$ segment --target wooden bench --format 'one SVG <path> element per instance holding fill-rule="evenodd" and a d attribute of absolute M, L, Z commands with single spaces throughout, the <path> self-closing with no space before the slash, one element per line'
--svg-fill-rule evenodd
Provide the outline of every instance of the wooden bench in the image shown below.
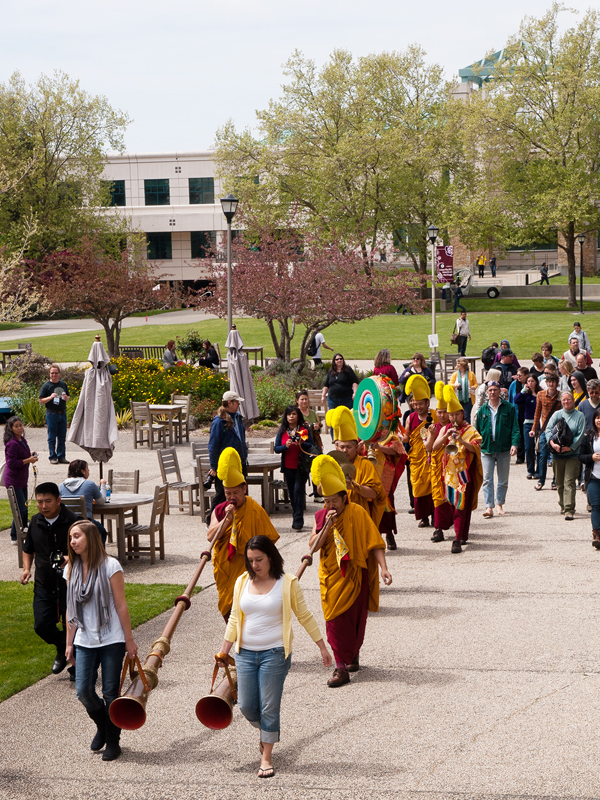
<path fill-rule="evenodd" d="M 165 346 L 143 345 L 130 345 L 126 346 L 119 346 L 119 356 L 135 359 L 139 358 L 146 359 L 157 359 L 162 362 L 163 355 L 165 350 Z"/>

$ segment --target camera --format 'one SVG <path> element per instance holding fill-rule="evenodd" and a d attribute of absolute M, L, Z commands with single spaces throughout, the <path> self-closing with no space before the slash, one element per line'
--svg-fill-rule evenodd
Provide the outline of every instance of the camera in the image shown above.
<path fill-rule="evenodd" d="M 299 442 L 300 440 L 300 435 L 297 431 L 293 434 L 288 434 L 289 440 L 292 442 Z"/>
<path fill-rule="evenodd" d="M 214 481 L 214 476 L 213 476 L 209 474 L 207 478 L 204 480 L 203 485 L 206 490 L 210 490 L 212 488 Z"/>
<path fill-rule="evenodd" d="M 530 394 L 531 394 L 531 390 L 530 387 L 526 386 L 523 386 L 522 390 L 521 388 L 521 393 Z"/>
<path fill-rule="evenodd" d="M 65 557 L 63 552 L 59 550 L 52 552 L 49 557 L 52 569 L 62 578 L 64 566 L 63 563 Z"/>
<path fill-rule="evenodd" d="M 426 419 L 424 427 L 427 429 L 433 424 L 433 418 L 431 414 L 432 413 L 428 413 Z"/>

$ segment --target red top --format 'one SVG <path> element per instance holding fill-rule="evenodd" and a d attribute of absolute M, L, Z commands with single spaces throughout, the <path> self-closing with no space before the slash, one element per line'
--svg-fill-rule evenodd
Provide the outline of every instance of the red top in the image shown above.
<path fill-rule="evenodd" d="M 288 469 L 297 469 L 299 461 L 300 453 L 301 452 L 299 443 L 291 443 L 289 448 L 286 449 L 284 453 L 284 467 Z M 284 431 L 282 438 L 282 446 L 286 446 L 286 442 L 290 439 L 288 431 Z"/>
<path fill-rule="evenodd" d="M 390 378 L 393 382 L 396 387 L 399 382 L 397 372 L 393 365 L 384 365 L 381 367 L 375 367 L 373 373 L 375 376 L 380 374 Z"/>

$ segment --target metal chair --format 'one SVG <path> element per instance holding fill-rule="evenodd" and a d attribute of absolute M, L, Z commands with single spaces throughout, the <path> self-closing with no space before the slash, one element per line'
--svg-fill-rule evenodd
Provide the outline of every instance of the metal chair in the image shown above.
<path fill-rule="evenodd" d="M 61 497 L 61 503 L 79 517 L 83 519 L 87 519 L 87 509 L 85 499 L 83 496 L 76 496 L 74 497 Z"/>
<path fill-rule="evenodd" d="M 145 553 L 149 553 L 151 564 L 155 563 L 157 550 L 160 560 L 164 560 L 164 517 L 166 512 L 168 499 L 168 487 L 166 484 L 155 488 L 154 500 L 152 507 L 150 521 L 148 525 L 129 523 L 125 525 L 125 534 L 128 560 Z M 149 536 L 149 545 L 141 546 L 139 540 L 141 536 Z M 158 547 L 155 539 L 158 532 Z"/>
<path fill-rule="evenodd" d="M 107 479 L 108 484 L 111 488 L 111 491 L 115 493 L 126 493 L 139 494 L 140 470 L 122 471 L 116 471 L 109 468 Z M 113 542 L 112 533 L 112 517 L 107 516 L 105 524 L 108 536 L 107 541 Z M 124 517 L 132 517 L 135 511 L 131 510 L 124 513 Z"/>
<path fill-rule="evenodd" d="M 189 442 L 190 419 L 191 405 L 191 395 L 185 395 L 174 393 L 171 394 L 171 404 L 176 405 L 181 405 L 183 409 L 178 420 L 174 421 L 178 429 L 178 442 L 183 444 L 183 434 L 185 429 L 186 442 Z"/>
<path fill-rule="evenodd" d="M 18 567 L 23 569 L 23 546 L 27 533 L 27 527 L 23 525 L 22 519 L 16 498 L 16 495 L 13 487 L 10 485 L 7 489 L 9 503 L 15 524 L 17 535 Z"/>
<path fill-rule="evenodd" d="M 162 438 L 162 446 L 166 448 L 166 431 L 169 426 L 165 423 L 155 423 L 149 409 L 150 404 L 147 402 L 142 402 L 130 401 L 133 425 L 134 439 L 134 448 L 138 448 L 138 444 L 142 446 L 147 442 L 150 450 L 154 450 L 154 443 L 159 444 Z M 158 437 L 155 441 L 155 433 Z"/>
<path fill-rule="evenodd" d="M 178 492 L 179 502 L 174 504 L 178 509 L 183 510 L 188 509 L 188 514 L 193 516 L 194 510 L 194 504 L 199 504 L 199 482 L 192 483 L 182 480 L 177 455 L 175 448 L 166 448 L 157 452 L 163 482 L 168 486 L 168 490 L 174 490 Z M 188 500 L 184 503 L 183 494 L 186 490 L 188 494 Z M 166 513 L 170 513 L 170 503 L 168 499 Z M 194 500 L 194 492 L 196 495 L 196 500 Z"/>

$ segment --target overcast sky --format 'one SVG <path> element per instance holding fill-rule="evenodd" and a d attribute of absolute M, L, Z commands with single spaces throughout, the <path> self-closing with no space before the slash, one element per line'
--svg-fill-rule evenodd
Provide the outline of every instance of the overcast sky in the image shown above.
<path fill-rule="evenodd" d="M 424 3 L 390 0 L 307 0 L 291 3 L 280 0 L 107 0 L 54 0 L 23 0 L 3 4 L 1 21 L 0 80 L 4 82 L 17 69 L 29 81 L 59 68 L 78 80 L 89 93 L 106 95 L 113 107 L 126 111 L 132 119 L 125 138 L 128 152 L 166 152 L 210 149 L 216 129 L 231 117 L 239 128 L 255 125 L 255 110 L 265 108 L 271 98 L 279 97 L 282 78 L 281 66 L 296 48 L 322 65 L 334 48 L 346 48 L 356 55 L 404 49 L 410 43 L 420 43 L 428 53 L 428 60 L 440 62 L 449 78 L 490 50 L 501 50 L 508 36 L 517 32 L 523 14 L 540 17 L 550 6 L 550 0 L 505 0 L 501 3 L 435 0 Z M 590 5 L 589 1 L 569 0 L 568 5 L 582 12 Z M 561 16 L 567 28 L 577 19 L 566 13 Z"/>

